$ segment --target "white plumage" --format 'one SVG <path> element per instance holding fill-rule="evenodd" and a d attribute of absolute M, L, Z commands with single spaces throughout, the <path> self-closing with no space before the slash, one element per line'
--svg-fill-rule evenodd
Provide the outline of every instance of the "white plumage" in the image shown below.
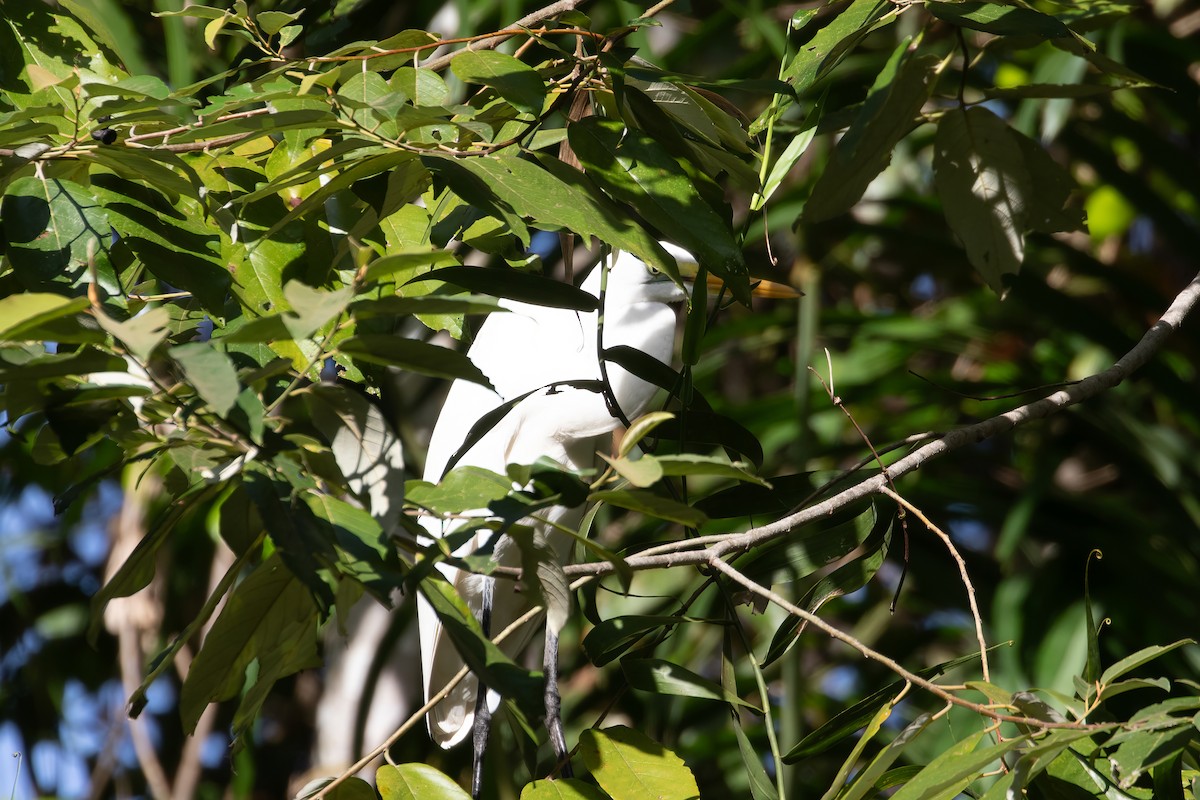
<path fill-rule="evenodd" d="M 472 465 L 503 474 L 509 463 L 528 464 L 545 455 L 572 470 L 592 467 L 597 450 L 608 452 L 607 436 L 619 425 L 599 392 L 562 386 L 549 390 L 543 388 L 558 381 L 601 379 L 597 353 L 597 315 L 507 301 L 506 312 L 493 314 L 480 328 L 468 356 L 493 384 L 495 391 L 461 379 L 453 384 L 432 435 L 424 475 L 426 481 L 438 482 L 450 457 L 461 447 L 477 419 L 505 402 L 540 388 L 517 406 L 461 458 L 459 465 Z M 667 364 L 673 353 L 676 315 L 670 304 L 684 300 L 683 290 L 630 254 L 620 253 L 613 259 L 606 288 L 604 346 L 629 345 Z M 425 698 L 441 689 L 464 664 L 427 601 L 419 596 L 419 621 Z M 428 714 L 431 738 L 447 749 L 462 741 L 473 729 L 478 681 L 471 675 Z M 609 362 L 607 370 L 613 393 L 627 419 L 643 414 L 656 388 Z M 490 630 L 495 635 L 529 607 L 532 598 L 514 591 L 512 581 L 496 580 Z M 438 565 L 478 617 L 482 608 L 484 587 L 493 579 Z M 493 553 L 502 566 L 520 566 L 517 544 L 502 536 Z M 540 514 L 572 529 L 578 523 L 581 510 L 555 507 Z M 454 525 L 428 516 L 422 524 L 432 537 L 444 536 Z M 566 558 L 570 538 L 550 529 L 546 535 L 561 558 Z M 601 269 L 595 268 L 583 284 L 583 290 L 599 297 Z M 514 656 L 527 641 L 531 631 L 508 639 L 504 650 Z M 663 244 L 679 263 L 694 263 L 694 258 L 679 247 Z M 463 556 L 482 546 L 485 537 L 481 533 L 455 553 Z M 499 698 L 492 696 L 488 703 L 493 709 Z"/>

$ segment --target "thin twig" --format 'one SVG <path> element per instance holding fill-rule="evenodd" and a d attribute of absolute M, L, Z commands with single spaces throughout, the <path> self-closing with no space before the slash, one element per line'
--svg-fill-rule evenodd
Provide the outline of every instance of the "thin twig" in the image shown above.
<path fill-rule="evenodd" d="M 983 681 L 990 682 L 990 671 L 987 653 L 988 649 L 983 630 L 983 625 L 976 598 L 976 593 L 968 573 L 966 563 L 953 544 L 951 538 L 929 519 L 922 511 L 896 492 L 885 486 L 879 490 L 909 510 L 926 525 L 928 529 L 941 539 L 958 565 L 961 578 L 966 589 L 975 627 L 980 653 Z"/>
<path fill-rule="evenodd" d="M 1175 298 L 1161 318 L 1143 335 L 1142 339 L 1112 366 L 1079 382 L 1032 403 L 1026 404 L 981 422 L 950 431 L 942 437 L 915 450 L 886 468 L 882 474 L 874 476 L 821 502 L 769 524 L 753 528 L 739 534 L 727 534 L 705 549 L 691 552 L 671 552 L 648 556 L 636 555 L 628 557 L 625 562 L 633 570 L 708 564 L 713 559 L 745 551 L 788 534 L 797 527 L 827 516 L 855 501 L 876 493 L 891 481 L 919 468 L 926 462 L 1037 420 L 1045 418 L 1098 395 L 1118 385 L 1155 355 L 1192 310 L 1200 298 L 1200 273 Z M 600 576 L 614 573 L 617 567 L 607 562 L 594 562 L 564 567 L 568 576 L 594 575 Z"/>
<path fill-rule="evenodd" d="M 971 702 L 960 697 L 951 690 L 962 690 L 967 687 L 941 686 L 906 669 L 893 659 L 871 648 L 854 637 L 833 626 L 814 614 L 794 604 L 767 588 L 750 579 L 720 558 L 711 558 L 708 562 L 709 566 L 723 573 L 752 592 L 777 605 L 782 609 L 805 620 L 831 637 L 846 644 L 867 658 L 882 664 L 903 679 L 928 691 L 949 703 L 962 707 L 1000 722 L 1008 722 L 1043 729 L 1060 728 L 1094 730 L 1102 730 L 1113 727 L 1113 724 L 1092 724 L 1073 722 L 1054 722 L 1027 717 L 997 713 L 990 705 Z"/>
<path fill-rule="evenodd" d="M 523 17 L 506 27 L 510 29 L 526 28 L 541 21 L 575 9 L 586 0 L 558 0 L 558 1 Z M 499 33 L 490 37 L 477 40 L 468 45 L 468 50 L 480 50 L 493 49 L 517 33 Z M 420 66 L 434 71 L 438 71 L 446 67 L 454 57 L 467 50 L 458 50 L 430 60 Z"/>

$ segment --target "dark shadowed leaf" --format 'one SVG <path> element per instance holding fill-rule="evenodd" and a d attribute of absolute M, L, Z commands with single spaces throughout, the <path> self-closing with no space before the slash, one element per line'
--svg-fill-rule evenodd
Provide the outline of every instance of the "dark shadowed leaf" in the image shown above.
<path fill-rule="evenodd" d="M 382 334 L 364 334 L 344 340 L 338 348 L 343 354 L 368 362 L 401 368 L 422 374 L 449 379 L 462 379 L 490 386 L 487 379 L 465 355 L 456 351 L 407 338 Z"/>

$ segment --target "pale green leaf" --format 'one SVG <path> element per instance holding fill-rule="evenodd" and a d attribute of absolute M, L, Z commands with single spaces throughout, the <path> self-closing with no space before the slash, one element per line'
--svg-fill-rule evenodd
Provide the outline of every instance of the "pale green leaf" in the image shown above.
<path fill-rule="evenodd" d="M 588 729 L 580 735 L 580 753 L 592 776 L 614 800 L 644 800 L 651 797 L 660 800 L 697 800 L 700 796 L 694 775 L 677 755 L 640 732 L 624 726 L 619 726 L 600 730 Z"/>
<path fill-rule="evenodd" d="M 236 371 L 228 355 L 218 350 L 210 342 L 191 342 L 169 348 L 169 354 L 180 366 L 189 382 L 218 415 L 225 416 L 234 405 L 240 391 Z"/>
<path fill-rule="evenodd" d="M 1003 274 L 1017 274 L 1024 257 L 1029 200 L 1033 185 L 1022 151 L 1005 122 L 985 108 L 949 111 L 940 121 L 936 138 L 934 162 L 935 184 L 948 222 L 965 249 L 971 263 L 997 294 L 1004 294 Z"/>
<path fill-rule="evenodd" d="M 746 702 L 717 683 L 701 676 L 681 666 L 662 659 L 650 658 L 628 658 L 621 661 L 622 670 L 631 687 L 647 692 L 719 701 L 761 712 L 755 705 Z"/>
<path fill-rule="evenodd" d="M 383 800 L 469 800 L 469 795 L 449 777 L 432 766 L 421 763 L 407 763 L 396 766 L 384 765 L 376 771 L 376 785 Z"/>

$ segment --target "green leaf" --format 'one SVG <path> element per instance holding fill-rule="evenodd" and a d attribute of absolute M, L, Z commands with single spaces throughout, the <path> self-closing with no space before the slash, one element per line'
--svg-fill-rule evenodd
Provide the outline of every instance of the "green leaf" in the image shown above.
<path fill-rule="evenodd" d="M 483 84 L 491 87 L 506 100 L 519 110 L 531 114 L 537 114 L 541 112 L 546 92 L 546 86 L 536 71 L 518 59 L 494 50 L 467 50 L 457 54 L 451 62 L 451 69 L 458 78 L 467 83 Z"/>
<path fill-rule="evenodd" d="M 1074 199 L 1080 188 L 1068 170 L 1053 159 L 1043 146 L 1014 128 L 1009 128 L 1009 133 L 1020 148 L 1031 181 L 1026 223 L 1031 230 L 1046 233 L 1073 231 L 1085 229 L 1086 221 L 1082 205 Z"/>
<path fill-rule="evenodd" d="M 457 351 L 398 336 L 382 334 L 364 334 L 344 340 L 338 347 L 340 352 L 359 360 L 395 367 L 435 377 L 466 380 L 490 387 L 489 381 L 467 356 Z"/>
<path fill-rule="evenodd" d="M 49 354 L 14 363 L 5 357 L 6 352 L 0 349 L 0 383 L 10 383 L 14 381 L 30 381 L 67 376 L 74 376 L 97 372 L 123 371 L 127 368 L 124 360 L 118 357 L 91 347 L 85 347 L 73 354 Z"/>
<path fill-rule="evenodd" d="M 723 457 L 684 453 L 685 454 L 661 455 L 655 456 L 662 469 L 664 475 L 673 476 L 704 476 L 730 478 L 770 489 L 770 484 L 750 471 L 751 465 L 744 462 L 731 462 Z"/>
<path fill-rule="evenodd" d="M 393 276 L 399 272 L 407 272 L 415 269 L 436 267 L 446 264 L 458 264 L 458 258 L 452 251 L 432 249 L 398 253 L 390 253 L 370 263 L 365 272 L 364 281 L 376 281 Z"/>
<path fill-rule="evenodd" d="M 935 140 L 934 181 L 948 222 L 967 252 L 970 261 L 996 293 L 1003 295 L 1005 291 L 1002 274 L 1018 274 L 1024 255 L 1029 200 L 1033 185 L 1022 151 L 1006 123 L 984 107 L 950 111 L 940 120 Z"/>
<path fill-rule="evenodd" d="M 697 501 L 696 505 L 712 519 L 724 519 L 742 516 L 783 515 L 797 508 L 805 499 L 810 497 L 814 490 L 813 474 L 808 473 L 778 476 L 771 479 L 769 488 L 752 484 L 743 484 L 724 489 Z"/>
<path fill-rule="evenodd" d="M 107 316 L 97 308 L 94 318 L 105 330 L 122 343 L 137 360 L 143 364 L 149 361 L 152 353 L 167 338 L 170 319 L 169 311 L 163 307 L 147 308 L 137 315 L 125 321 L 118 321 Z"/>
<path fill-rule="evenodd" d="M 909 52 L 910 41 L 906 38 L 894 51 L 869 91 L 866 99 L 846 133 L 838 142 L 828 163 L 815 184 L 805 208 L 805 218 L 811 221 L 821 221 L 845 212 L 859 200 L 869 185 L 889 164 L 896 144 L 913 129 L 917 115 L 932 93 L 937 58 L 931 54 L 915 55 Z"/>
<path fill-rule="evenodd" d="M 439 514 L 457 513 L 486 508 L 491 503 L 508 495 L 514 485 L 508 477 L 474 466 L 462 466 L 452 470 L 436 485 L 421 481 L 411 481 L 406 490 L 408 501 Z"/>
<path fill-rule="evenodd" d="M 839 800 L 859 800 L 878 788 L 879 783 L 891 765 L 902 753 L 904 749 L 926 729 L 932 720 L 931 714 L 922 714 L 909 724 L 858 773 L 848 790 L 839 796 Z M 890 713 L 889 706 L 881 707 L 868 726 L 868 730 L 859 742 L 872 738 L 878 727 Z M 854 752 L 860 752 L 857 742 Z"/>
<path fill-rule="evenodd" d="M 429 601 L 455 648 L 471 671 L 490 689 L 498 691 L 503 697 L 515 699 L 520 707 L 530 707 L 540 705 L 544 683 L 537 676 L 518 666 L 501 649 L 482 634 L 478 621 L 452 586 L 442 575 L 435 570 L 420 581 L 419 589 Z"/>
<path fill-rule="evenodd" d="M 1165 646 L 1150 646 L 1142 649 L 1118 661 L 1103 672 L 1100 677 L 1100 685 L 1105 686 L 1111 683 L 1121 676 L 1138 668 L 1178 648 L 1196 643 L 1191 639 L 1183 639 Z"/>
<path fill-rule="evenodd" d="M 623 478 L 637 488 L 648 488 L 658 482 L 663 476 L 663 469 L 655 457 L 651 455 L 645 455 L 635 460 L 627 457 L 611 458 L 601 453 L 599 456 L 606 462 Z"/>
<path fill-rule="evenodd" d="M 262 11 L 255 16 L 255 22 L 262 31 L 269 36 L 276 34 L 286 26 L 295 22 L 299 19 L 303 12 L 288 13 L 277 11 Z"/>
<path fill-rule="evenodd" d="M 374 299 L 362 299 L 354 301 L 351 305 L 351 311 L 356 319 L 367 319 L 380 316 L 392 316 L 396 317 L 419 314 L 481 314 L 506 311 L 493 297 L 475 294 L 431 294 L 405 297 L 391 296 Z"/>
<path fill-rule="evenodd" d="M 809 127 L 794 135 L 790 141 L 772 165 L 764 181 L 760 192 L 755 194 L 751 202 L 751 211 L 759 211 L 774 194 L 795 165 L 804 154 L 815 137 L 818 126 L 814 123 Z"/>
<path fill-rule="evenodd" d="M 816 31 L 809 41 L 798 48 L 779 76 L 790 83 L 796 97 L 803 97 L 819 79 L 828 74 L 871 30 L 878 21 L 894 7 L 886 0 L 853 0 L 850 4 L 841 9 L 831 21 Z M 757 135 L 766 129 L 769 121 L 779 116 L 792 105 L 792 97 L 781 94 L 778 103 L 768 107 L 750 128 L 750 135 Z"/>
<path fill-rule="evenodd" d="M 996 3 L 967 2 L 961 3 L 930 1 L 925 4 L 928 11 L 940 19 L 962 27 L 996 35 L 1033 35 L 1045 38 L 1068 37 L 1072 35 L 1070 29 L 1058 19 L 1030 8 L 1004 5 Z"/>
<path fill-rule="evenodd" d="M 593 664 L 598 667 L 604 666 L 617 658 L 647 634 L 665 627 L 683 622 L 699 622 L 703 620 L 677 616 L 647 615 L 627 615 L 604 620 L 596 624 L 583 639 L 582 646 L 585 653 Z"/>
<path fill-rule="evenodd" d="M 171 358 L 179 364 L 189 382 L 219 416 L 226 416 L 237 400 L 240 389 L 235 368 L 229 356 L 218 350 L 210 342 L 191 342 L 171 347 L 168 352 Z"/>
<path fill-rule="evenodd" d="M 44 341 L 46 337 L 36 335 L 37 328 L 50 322 L 80 313 L 90 306 L 87 297 L 72 298 L 50 293 L 25 292 L 0 298 L 0 337 L 0 341 Z"/>
<path fill-rule="evenodd" d="M 666 421 L 658 429 L 659 438 L 664 441 L 677 442 L 686 445 L 704 444 L 717 445 L 731 449 L 750 460 L 755 467 L 760 467 L 763 462 L 763 453 L 762 446 L 750 431 L 731 418 L 711 412 L 690 410 L 685 417 Z"/>
<path fill-rule="evenodd" d="M 879 520 L 878 512 L 871 500 L 857 502 L 829 516 L 804 525 L 792 531 L 788 537 L 764 545 L 736 562 L 738 570 L 752 580 L 769 585 L 783 581 L 799 580 L 848 555 L 867 540 Z"/>
<path fill-rule="evenodd" d="M 673 419 L 675 415 L 668 412 L 659 411 L 644 414 L 633 422 L 622 438 L 618 454 L 618 458 L 624 459 L 630 454 L 635 446 L 652 431 L 667 420 Z"/>
<path fill-rule="evenodd" d="M 622 671 L 632 688 L 654 693 L 721 701 L 732 705 L 745 707 L 761 713 L 761 709 L 744 701 L 715 682 L 705 678 L 681 666 L 662 659 L 648 658 L 626 658 L 621 661 Z"/>
<path fill-rule="evenodd" d="M 746 771 L 746 778 L 749 785 L 752 800 L 778 800 L 779 796 L 778 790 L 769 777 L 763 764 L 763 758 L 750 741 L 743 728 L 740 720 L 735 718 L 732 723 L 738 744 L 743 766 Z"/>
<path fill-rule="evenodd" d="M 469 795 L 452 779 L 432 766 L 421 763 L 407 763 L 396 766 L 384 765 L 377 770 L 375 780 L 382 800 L 430 800 L 435 797 L 441 800 L 469 800 Z"/>
<path fill-rule="evenodd" d="M 98 174 L 93 177 L 93 191 L 104 207 L 113 227 L 122 236 L 119 246 L 129 248 L 151 274 L 174 287 L 192 292 L 211 312 L 221 314 L 231 282 L 230 272 L 217 261 L 218 236 L 207 226 L 184 210 L 173 205 L 158 187 L 114 175 Z M 191 211 L 198 217 L 198 208 Z"/>
<path fill-rule="evenodd" d="M 880 708 L 891 703 L 906 687 L 905 680 L 898 680 L 873 693 L 852 706 L 841 711 L 818 728 L 808 734 L 783 757 L 783 761 L 790 764 L 823 752 L 849 737 L 867 725 Z M 972 654 L 917 671 L 918 676 L 929 679 L 965 664 L 978 660 L 978 654 Z"/>
<path fill-rule="evenodd" d="M 735 299 L 748 306 L 750 297 L 748 271 L 741 250 L 730 229 L 730 224 L 707 204 L 681 166 L 665 149 L 646 133 L 626 128 L 620 121 L 589 117 L 569 125 L 568 136 L 572 147 L 588 173 L 613 197 L 627 203 L 672 241 L 694 254 L 701 265 L 725 281 Z"/>
<path fill-rule="evenodd" d="M 677 755 L 638 731 L 621 725 L 602 730 L 586 729 L 580 736 L 580 753 L 588 769 L 601 788 L 614 800 L 644 800 L 651 797 L 660 800 L 699 800 L 699 792 L 694 775 Z"/>
<path fill-rule="evenodd" d="M 555 158 L 540 158 L 538 162 L 506 155 L 485 158 L 459 159 L 430 155 L 424 157 L 424 163 L 450 185 L 458 196 L 480 208 L 494 209 L 493 216 L 507 221 L 511 217 L 524 227 L 519 218 L 531 218 L 540 226 L 550 229 L 565 228 L 585 237 L 594 236 L 617 249 L 632 253 L 653 267 L 678 280 L 678 271 L 674 262 L 653 236 L 637 225 L 631 225 L 627 214 L 603 194 L 586 175 Z"/>
<path fill-rule="evenodd" d="M 586 312 L 595 311 L 598 304 L 597 298 L 582 290 L 565 283 L 536 275 L 506 268 L 448 267 L 427 272 L 409 280 L 408 284 L 433 280 L 454 284 L 471 292 L 538 305 L 554 307 Z"/>
<path fill-rule="evenodd" d="M 546 539 L 546 532 L 515 525 L 509 529 L 508 534 L 520 547 L 523 579 L 534 597 L 546 610 L 546 628 L 557 635 L 568 621 L 571 599 L 568 583 L 558 554 Z"/>
<path fill-rule="evenodd" d="M 892 800 L 950 800 L 980 776 L 983 771 L 1007 753 L 1024 743 L 1024 737 L 1016 737 L 976 750 L 976 746 L 987 735 L 987 731 L 980 731 L 965 738 L 940 754 L 909 782 L 892 796 Z"/>
<path fill-rule="evenodd" d="M 567 778 L 554 780 L 536 780 L 526 785 L 522 790 L 519 800 L 607 800 L 608 796 L 597 788 L 576 778 Z"/>
<path fill-rule="evenodd" d="M 698 527 L 707 521 L 707 517 L 701 512 L 688 505 L 644 491 L 636 490 L 608 490 L 593 492 L 588 499 L 592 502 L 604 502 L 611 505 L 635 511 L 657 518 L 678 523 L 688 527 Z"/>
<path fill-rule="evenodd" d="M 802 603 L 804 609 L 814 614 L 826 601 L 848 594 L 866 585 L 876 574 L 886 558 L 892 523 L 890 516 L 876 524 L 862 547 L 862 553 L 819 580 L 807 593 Z M 805 624 L 799 616 L 789 615 L 787 619 L 778 627 L 762 663 L 764 667 L 783 656 L 802 631 Z"/>
<path fill-rule="evenodd" d="M 121 288 L 109 254 L 112 232 L 108 215 L 91 190 L 73 181 L 57 178 L 21 177 L 8 186 L 0 203 L 0 229 L 7 244 L 6 255 L 16 277 L 27 290 L 83 293 L 83 287 L 92 282 L 88 264 L 94 266 L 99 285 L 109 295 L 120 295 Z"/>
<path fill-rule="evenodd" d="M 296 339 L 310 337 L 329 322 L 342 313 L 354 295 L 354 289 L 348 286 L 334 291 L 326 291 L 312 288 L 299 281 L 292 280 L 283 286 L 284 295 L 291 307 L 291 311 L 283 316 L 283 321 L 291 336 Z"/>
<path fill-rule="evenodd" d="M 307 589 L 284 565 L 276 553 L 258 566 L 230 595 L 192 662 L 180 695 L 180 714 L 184 730 L 189 733 L 194 730 L 201 714 L 210 702 L 231 698 L 243 688 L 246 667 L 255 659 L 260 662 L 258 684 L 269 683 L 301 668 L 320 665 L 316 644 L 317 608 Z"/>

